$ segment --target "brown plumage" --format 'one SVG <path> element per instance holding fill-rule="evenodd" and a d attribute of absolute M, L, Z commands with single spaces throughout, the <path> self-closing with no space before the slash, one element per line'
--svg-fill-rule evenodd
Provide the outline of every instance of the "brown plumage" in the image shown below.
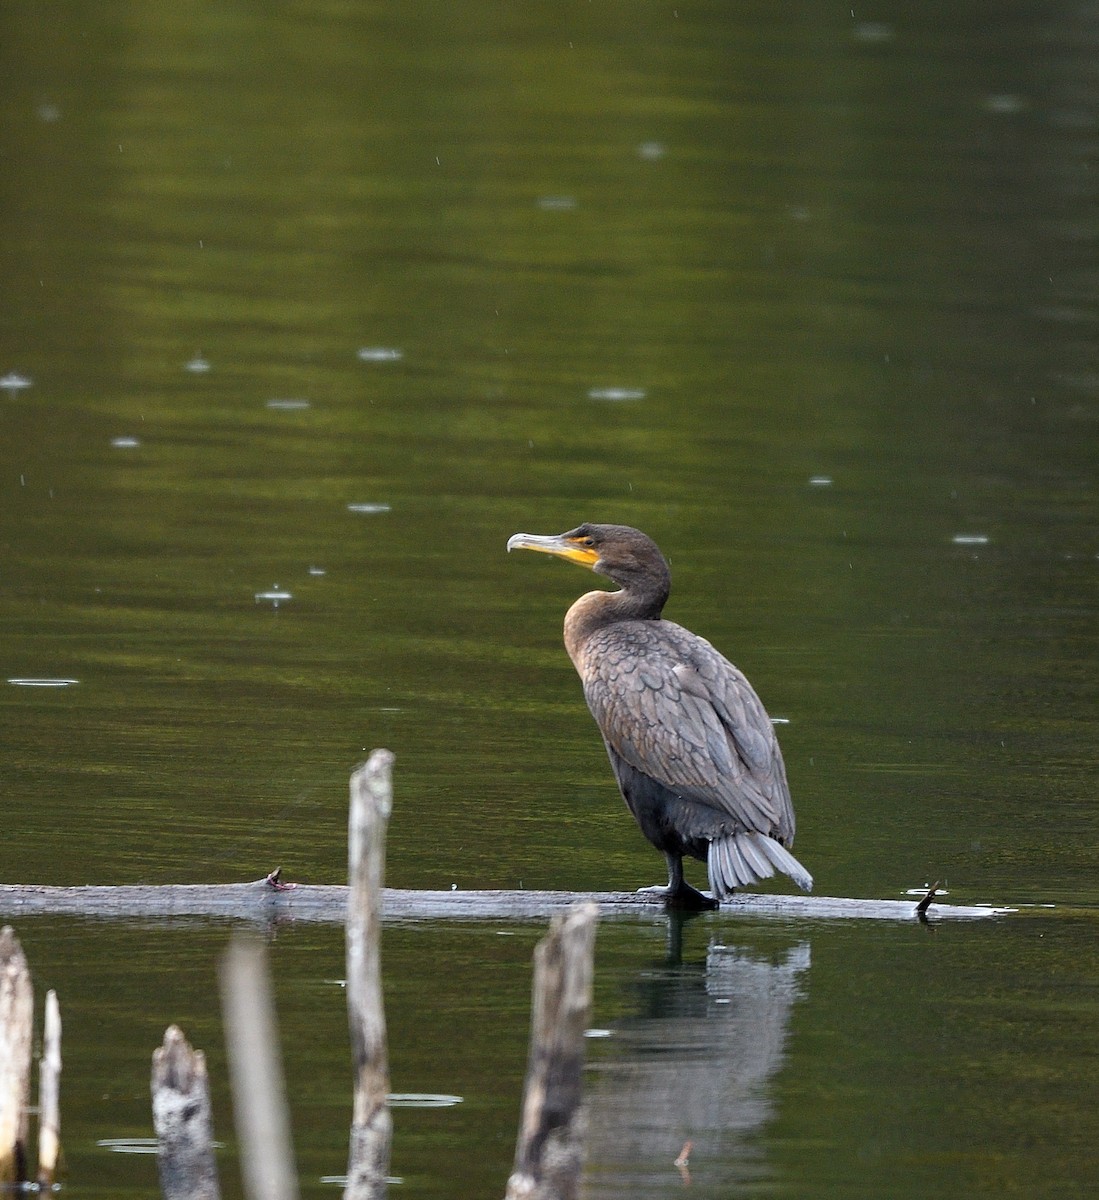
<path fill-rule="evenodd" d="M 748 679 L 707 641 L 661 616 L 670 591 L 670 571 L 657 545 L 642 532 L 626 526 L 585 524 L 558 536 L 513 535 L 507 548 L 541 551 L 581 564 L 619 584 L 620 590 L 588 592 L 571 606 L 564 621 L 565 646 L 582 681 L 586 700 L 599 727 L 622 795 L 648 840 L 665 854 L 669 873 L 667 902 L 686 907 L 713 907 L 740 885 L 755 883 L 780 869 L 804 890 L 811 890 L 813 879 L 789 851 L 794 839 L 795 822 L 783 760 L 771 721 Z M 682 860 L 686 854 L 707 863 L 712 900 L 684 882 Z"/>

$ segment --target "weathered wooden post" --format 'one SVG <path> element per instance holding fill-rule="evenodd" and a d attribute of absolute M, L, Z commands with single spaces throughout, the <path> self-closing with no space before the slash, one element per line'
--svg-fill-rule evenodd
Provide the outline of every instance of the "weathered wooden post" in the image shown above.
<path fill-rule="evenodd" d="M 32 1052 L 33 1011 L 33 989 L 27 961 L 18 939 L 10 925 L 0 930 L 0 1186 L 22 1183 L 26 1179 L 29 1090 Z"/>
<path fill-rule="evenodd" d="M 220 1194 L 213 1147 L 211 1112 L 205 1056 L 202 1051 L 193 1049 L 177 1026 L 167 1027 L 161 1046 L 153 1050 L 151 1078 L 153 1120 L 158 1142 L 157 1157 L 162 1200 L 219 1200 Z"/>
<path fill-rule="evenodd" d="M 261 941 L 253 936 L 234 935 L 221 961 L 219 976 L 236 1127 L 241 1159 L 245 1195 L 250 1200 L 298 1200 L 299 1192 L 293 1153 L 276 1021 L 265 949 Z"/>
<path fill-rule="evenodd" d="M 349 838 L 349 889 L 346 928 L 346 991 L 355 1080 L 345 1200 L 378 1200 L 385 1195 L 393 1123 L 387 1104 L 389 1085 L 386 1030 L 382 993 L 380 949 L 382 892 L 384 879 L 386 829 L 392 805 L 392 752 L 379 748 L 352 775 L 350 783 Z"/>
<path fill-rule="evenodd" d="M 45 1006 L 42 1056 L 39 1061 L 39 1113 L 37 1182 L 40 1191 L 47 1191 L 52 1187 L 56 1171 L 60 1146 L 60 1077 L 62 1068 L 61 1047 L 62 1026 L 56 992 L 52 989 L 47 992 Z"/>
<path fill-rule="evenodd" d="M 584 1034 L 590 1019 L 595 928 L 598 910 L 594 902 L 575 904 L 562 916 L 554 918 L 548 934 L 535 949 L 530 1048 L 514 1167 L 507 1185 L 506 1200 L 573 1200 L 578 1195 L 585 1127 L 581 1079 L 584 1055 Z"/>

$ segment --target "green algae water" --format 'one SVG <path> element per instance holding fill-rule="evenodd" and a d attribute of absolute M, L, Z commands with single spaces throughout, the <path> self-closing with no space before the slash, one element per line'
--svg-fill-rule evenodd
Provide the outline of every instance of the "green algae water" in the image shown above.
<path fill-rule="evenodd" d="M 343 880 L 348 771 L 376 745 L 397 753 L 387 881 L 401 887 L 620 889 L 661 882 L 663 866 L 625 811 L 559 636 L 564 610 L 592 581 L 571 566 L 504 554 L 509 534 L 601 520 L 636 524 L 657 539 L 674 570 L 669 616 L 708 638 L 747 673 L 779 726 L 798 818 L 796 851 L 825 895 L 895 897 L 940 880 L 956 902 L 1024 906 L 1012 917 L 970 925 L 908 926 L 733 920 L 606 922 L 599 931 L 589 1073 L 588 1197 L 764 1196 L 1088 1195 L 1096 1175 L 1097 652 L 1099 551 L 1094 144 L 1099 121 L 1092 8 L 920 6 L 566 4 L 555 8 L 408 4 L 79 6 L 13 1 L 0 16 L 0 271 L 0 882 L 71 884 L 248 880 L 275 868 L 314 884 Z M 65 1025 L 64 1192 L 73 1197 L 154 1197 L 149 1056 L 172 1021 L 209 1054 L 223 1195 L 241 1195 L 214 978 L 226 926 L 8 919 L 17 927 L 42 992 L 57 989 Z M 543 930 L 524 924 L 387 925 L 383 944 L 395 1107 L 393 1195 L 428 1198 L 502 1195 L 513 1151 L 526 1049 L 531 949 Z M 303 1196 L 338 1194 L 351 1105 L 340 930 L 285 926 L 273 931 L 271 948 Z"/>

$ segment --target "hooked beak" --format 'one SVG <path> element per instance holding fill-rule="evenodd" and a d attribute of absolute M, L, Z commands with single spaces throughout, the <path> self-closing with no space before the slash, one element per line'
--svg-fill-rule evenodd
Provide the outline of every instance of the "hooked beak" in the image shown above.
<path fill-rule="evenodd" d="M 599 560 L 599 553 L 593 547 L 581 544 L 581 540 L 572 538 L 567 535 L 542 536 L 523 533 L 517 533 L 508 539 L 507 548 L 508 552 L 517 549 L 525 549 L 549 554 L 560 557 L 592 569 Z"/>

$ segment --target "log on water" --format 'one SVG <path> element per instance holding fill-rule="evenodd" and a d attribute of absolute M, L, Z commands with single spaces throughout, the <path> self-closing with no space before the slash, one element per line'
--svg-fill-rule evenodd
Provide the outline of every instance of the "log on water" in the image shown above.
<path fill-rule="evenodd" d="M 0 915 L 6 918 L 58 914 L 105 918 L 152 918 L 198 917 L 268 922 L 286 919 L 324 923 L 345 923 L 349 888 L 339 885 L 271 885 L 268 877 L 247 884 L 98 885 L 66 887 L 0 884 Z M 388 888 L 383 890 L 383 919 L 387 921 L 446 920 L 544 920 L 580 901 L 598 904 L 601 918 L 648 918 L 665 911 L 662 902 L 650 892 L 581 893 L 561 891 L 447 890 L 415 890 Z M 761 893 L 738 893 L 705 919 L 712 920 L 726 916 L 919 921 L 918 900 L 838 898 Z M 1005 906 L 947 904 L 934 900 L 924 914 L 929 920 L 970 920 L 1001 916 L 1016 910 Z"/>

